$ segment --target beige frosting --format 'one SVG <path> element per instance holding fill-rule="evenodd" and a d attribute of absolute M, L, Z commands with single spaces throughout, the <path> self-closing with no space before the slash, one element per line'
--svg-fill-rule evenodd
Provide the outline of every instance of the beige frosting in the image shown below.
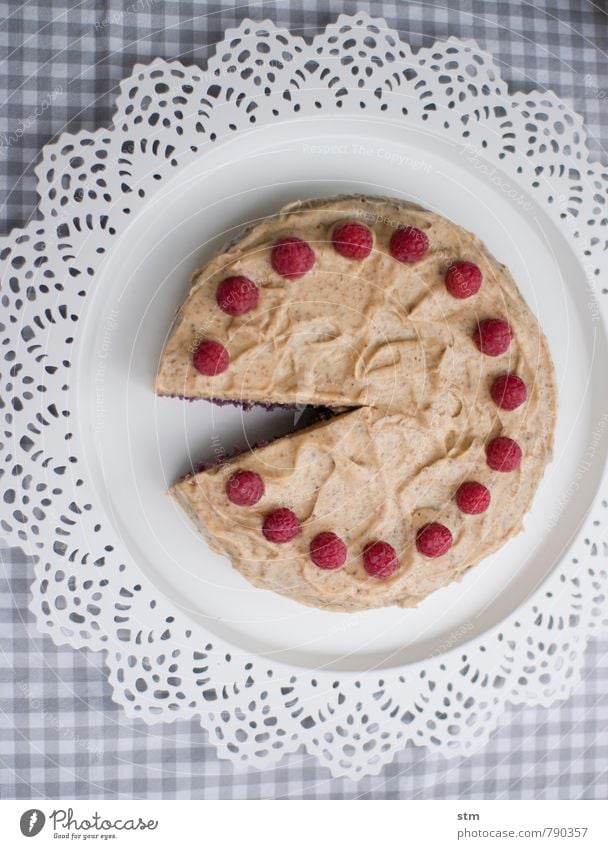
<path fill-rule="evenodd" d="M 451 581 L 518 532 L 551 452 L 557 403 L 553 369 L 543 332 L 527 307 L 506 267 L 498 263 L 476 237 L 434 213 L 391 199 L 356 196 L 296 204 L 260 224 L 194 275 L 190 297 L 181 309 L 163 355 L 157 381 L 158 394 L 327 405 L 336 408 L 359 408 L 183 481 L 171 491 L 194 518 L 213 549 L 228 556 L 249 581 L 308 604 L 335 610 L 352 610 L 395 604 L 410 606 Z M 286 281 L 273 271 L 269 262 L 271 245 L 288 234 L 308 240 L 315 252 L 315 266 L 305 277 Z M 261 289 L 258 308 L 240 317 L 230 317 L 216 307 L 215 292 L 222 278 L 239 274 L 254 280 Z M 334 251 L 329 237 L 336 223 L 348 220 L 362 220 L 374 233 L 374 251 L 362 262 L 345 259 Z M 507 319 L 516 333 L 508 352 L 498 357 L 482 356 L 470 338 L 479 321 L 492 317 Z M 316 533 L 331 529 L 346 541 L 350 555 L 343 569 L 323 572 L 309 560 L 309 543 Z M 226 479 L 237 467 L 256 470 L 263 477 L 267 491 L 257 506 L 244 508 L 230 504 L 225 494 Z M 425 230 L 432 246 L 422 260 L 409 266 L 395 261 L 387 251 L 393 230 L 407 224 Z M 444 274 L 451 263 L 462 258 L 477 263 L 485 276 L 479 293 L 465 300 L 453 299 L 444 286 Z M 260 532 L 264 514 L 282 505 L 292 508 L 302 523 L 302 533 L 288 544 L 268 543 Z M 521 467 L 513 473 L 494 472 L 486 465 L 484 445 L 500 433 L 516 439 L 524 452 Z M 365 545 L 378 538 L 390 543 L 399 554 L 399 569 L 384 582 L 366 575 L 361 556 Z M 516 372 L 528 385 L 528 401 L 514 412 L 499 410 L 489 396 L 492 379 L 507 372 Z M 445 556 L 429 560 L 416 552 L 415 537 L 417 528 L 435 519 L 450 527 L 455 543 Z M 195 372 L 191 354 L 202 338 L 219 340 L 231 354 L 227 372 L 209 379 Z M 490 489 L 493 501 L 485 514 L 470 517 L 459 512 L 452 495 L 464 480 L 478 480 Z"/>

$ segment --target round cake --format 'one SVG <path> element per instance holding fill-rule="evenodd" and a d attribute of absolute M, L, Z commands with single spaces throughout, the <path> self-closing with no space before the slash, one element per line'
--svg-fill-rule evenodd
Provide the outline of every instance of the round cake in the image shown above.
<path fill-rule="evenodd" d="M 497 261 L 478 238 L 438 214 L 396 199 L 366 196 L 344 196 L 293 204 L 254 225 L 194 275 L 189 297 L 179 312 L 162 356 L 156 383 L 157 394 L 247 404 L 312 405 L 331 409 L 333 417 L 179 481 L 170 491 L 197 524 L 212 549 L 225 555 L 252 584 L 327 610 L 352 611 L 389 605 L 412 606 L 454 580 L 518 532 L 551 454 L 556 413 L 556 389 L 552 363 L 544 335 L 506 267 Z"/>

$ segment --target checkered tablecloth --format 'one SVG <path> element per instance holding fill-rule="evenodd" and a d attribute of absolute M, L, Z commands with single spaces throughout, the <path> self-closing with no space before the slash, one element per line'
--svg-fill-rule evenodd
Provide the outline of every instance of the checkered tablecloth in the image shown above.
<path fill-rule="evenodd" d="M 425 750 L 408 748 L 379 776 L 358 783 L 330 779 L 328 771 L 302 752 L 286 757 L 277 769 L 243 771 L 217 759 L 196 721 L 150 727 L 128 719 L 111 700 L 101 655 L 56 648 L 37 633 L 27 606 L 32 567 L 19 549 L 0 550 L 0 798 L 431 798 L 606 798 L 608 791 L 608 637 L 590 642 L 583 680 L 573 698 L 548 710 L 513 708 L 485 749 L 470 759 L 446 760 Z M 539 4 L 482 0 L 443 3 L 283 0 L 273 3 L 236 5 L 225 0 L 127 0 L 123 2 L 29 0 L 0 3 L 2 102 L 0 109 L 0 170 L 3 190 L 2 231 L 24 224 L 35 205 L 33 167 L 42 146 L 65 130 L 93 129 L 108 124 L 117 84 L 135 64 L 160 56 L 188 63 L 202 63 L 225 29 L 236 25 L 242 17 L 269 18 L 308 37 L 342 12 L 364 10 L 384 18 L 415 46 L 453 35 L 475 39 L 501 61 L 504 76 L 518 90 L 553 88 L 585 115 L 593 150 L 598 157 L 608 135 L 608 17 L 597 0 L 554 0 Z M 61 90 L 46 110 L 37 109 L 47 93 Z M 5 143 L 19 126 L 25 128 L 18 142 Z"/>

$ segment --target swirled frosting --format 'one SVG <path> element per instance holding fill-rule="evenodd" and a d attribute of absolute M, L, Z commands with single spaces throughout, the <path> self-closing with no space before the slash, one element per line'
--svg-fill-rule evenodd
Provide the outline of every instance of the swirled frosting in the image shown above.
<path fill-rule="evenodd" d="M 333 610 L 354 610 L 394 604 L 411 606 L 448 583 L 517 533 L 551 454 L 556 407 L 554 372 L 545 338 L 506 267 L 495 260 L 478 238 L 446 219 L 424 209 L 392 199 L 350 196 L 292 205 L 260 223 L 194 275 L 190 295 L 180 311 L 162 357 L 156 388 L 159 394 L 282 403 L 308 403 L 351 411 L 177 483 L 171 492 L 196 521 L 212 549 L 226 555 L 247 580 L 305 603 Z M 315 250 L 314 268 L 299 279 L 285 279 L 271 269 L 270 248 L 286 235 L 305 239 Z M 216 302 L 216 288 L 225 277 L 241 275 L 255 281 L 261 294 L 257 308 L 237 318 L 220 311 Z M 330 233 L 338 223 L 355 220 L 367 224 L 374 236 L 373 252 L 363 261 L 347 260 L 333 249 Z M 487 318 L 502 318 L 510 323 L 515 336 L 506 353 L 496 357 L 482 355 L 471 338 L 479 322 Z M 256 471 L 264 479 L 265 494 L 255 506 L 240 509 L 226 498 L 225 483 L 237 467 Z M 330 529 L 347 542 L 348 560 L 342 568 L 330 571 L 317 568 L 308 555 L 311 538 Z M 393 231 L 407 225 L 425 231 L 431 247 L 420 261 L 410 264 L 398 263 L 387 250 Z M 451 296 L 443 283 L 447 268 L 459 259 L 474 262 L 484 274 L 480 292 L 464 301 Z M 279 506 L 287 506 L 300 518 L 302 533 L 281 546 L 267 541 L 260 531 L 264 515 Z M 361 555 L 367 543 L 380 539 L 393 545 L 400 566 L 387 581 L 368 576 Z M 528 401 L 514 411 L 501 410 L 491 399 L 490 388 L 496 376 L 515 372 L 527 383 Z M 493 471 L 486 463 L 485 445 L 498 434 L 518 441 L 524 456 L 518 469 L 510 473 Z M 192 353 L 203 338 L 222 342 L 231 357 L 226 372 L 210 377 L 197 373 L 192 364 Z M 425 559 L 415 548 L 416 530 L 434 520 L 449 527 L 454 541 L 447 555 Z M 454 502 L 454 491 L 465 480 L 478 480 L 491 490 L 491 507 L 481 515 L 463 515 Z"/>

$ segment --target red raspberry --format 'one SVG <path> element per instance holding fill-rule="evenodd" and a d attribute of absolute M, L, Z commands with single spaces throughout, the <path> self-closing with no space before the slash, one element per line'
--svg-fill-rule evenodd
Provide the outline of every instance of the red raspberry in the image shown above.
<path fill-rule="evenodd" d="M 363 559 L 365 571 L 371 576 L 380 579 L 386 579 L 390 577 L 398 567 L 398 561 L 395 549 L 389 544 L 383 541 L 377 541 L 368 545 L 363 552 Z"/>
<path fill-rule="evenodd" d="M 480 483 L 473 481 L 462 483 L 455 494 L 456 502 L 459 509 L 464 513 L 473 515 L 483 513 L 488 509 L 491 498 L 489 490 Z"/>
<path fill-rule="evenodd" d="M 345 563 L 347 556 L 347 548 L 344 542 L 334 532 L 322 532 L 313 538 L 310 545 L 310 556 L 315 565 L 322 569 L 331 570 L 341 567 Z"/>
<path fill-rule="evenodd" d="M 289 508 L 279 508 L 266 516 L 263 523 L 262 532 L 264 536 L 268 541 L 276 543 L 286 543 L 290 541 L 300 533 L 300 524 L 296 515 Z"/>
<path fill-rule="evenodd" d="M 517 442 L 507 437 L 502 436 L 494 439 L 486 446 L 486 457 L 488 466 L 494 470 L 502 472 L 510 472 L 515 470 L 519 467 L 522 457 L 522 452 L 520 447 Z"/>
<path fill-rule="evenodd" d="M 271 257 L 271 263 L 274 270 L 283 277 L 295 279 L 304 275 L 313 267 L 315 259 L 314 251 L 307 242 L 296 237 L 286 237 L 273 246 Z"/>
<path fill-rule="evenodd" d="M 503 354 L 509 347 L 514 335 L 510 324 L 505 321 L 498 319 L 486 319 L 479 324 L 473 335 L 473 340 L 481 353 L 494 357 Z"/>
<path fill-rule="evenodd" d="M 418 551 L 426 557 L 433 558 L 444 555 L 452 546 L 452 535 L 449 529 L 445 526 L 439 523 L 434 522 L 426 525 L 418 530 L 416 538 L 416 544 Z"/>
<path fill-rule="evenodd" d="M 221 310 L 230 315 L 237 316 L 244 314 L 257 306 L 259 298 L 259 294 L 258 289 L 254 282 L 243 276 L 233 276 L 223 280 L 218 287 L 216 295 L 217 303 Z"/>
<path fill-rule="evenodd" d="M 229 362 L 229 356 L 228 352 L 224 346 L 217 342 L 208 340 L 200 343 L 193 355 L 193 363 L 195 368 L 200 374 L 208 376 L 214 376 L 223 372 L 228 368 Z"/>
<path fill-rule="evenodd" d="M 429 239 L 425 232 L 410 226 L 406 226 L 395 231 L 390 239 L 389 249 L 392 256 L 399 261 L 405 263 L 412 263 L 421 259 L 426 253 L 429 247 Z"/>
<path fill-rule="evenodd" d="M 497 406 L 504 410 L 511 411 L 515 409 L 525 402 L 527 397 L 527 390 L 524 381 L 516 375 L 510 374 L 497 377 L 494 381 L 491 387 L 491 395 Z"/>
<path fill-rule="evenodd" d="M 445 285 L 451 295 L 456 298 L 461 299 L 467 298 L 477 293 L 482 283 L 482 273 L 478 266 L 471 262 L 465 261 L 460 261 L 453 264 L 447 271 L 445 277 Z"/>
<path fill-rule="evenodd" d="M 365 259 L 371 252 L 373 244 L 373 235 L 369 228 L 362 224 L 355 222 L 347 222 L 337 226 L 332 233 L 332 243 L 336 252 L 345 257 L 350 259 L 361 260 Z"/>
<path fill-rule="evenodd" d="M 239 506 L 252 506 L 256 504 L 264 494 L 265 488 L 262 478 L 256 473 L 249 470 L 239 469 L 231 475 L 226 484 L 226 493 L 229 500 L 233 503 Z"/>

